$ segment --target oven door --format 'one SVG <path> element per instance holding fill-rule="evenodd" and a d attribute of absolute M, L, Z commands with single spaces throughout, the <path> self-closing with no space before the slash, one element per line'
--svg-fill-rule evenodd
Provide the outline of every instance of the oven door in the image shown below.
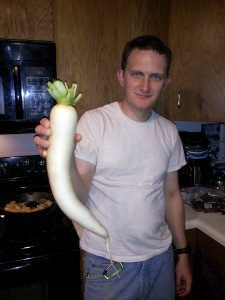
<path fill-rule="evenodd" d="M 49 256 L 38 257 L 33 259 L 22 260 L 9 262 L 0 264 L 0 300 L 34 300 L 81 299 L 80 265 L 80 254 L 79 250 L 72 250 L 63 253 L 59 253 Z"/>
<path fill-rule="evenodd" d="M 53 65 L 41 63 L 22 63 L 18 62 L 15 64 L 1 64 L 0 67 L 0 134 L 21 133 L 26 133 L 33 132 L 41 117 L 48 117 L 51 109 L 55 103 L 55 101 L 46 90 L 47 81 L 55 79 L 55 70 Z"/>

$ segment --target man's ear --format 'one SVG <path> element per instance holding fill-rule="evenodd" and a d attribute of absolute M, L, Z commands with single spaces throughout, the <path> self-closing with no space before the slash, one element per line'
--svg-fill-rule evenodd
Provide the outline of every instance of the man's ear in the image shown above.
<path fill-rule="evenodd" d="M 124 75 L 123 77 L 124 73 L 122 69 L 120 67 L 117 71 L 117 78 L 119 82 L 122 87 L 124 86 L 124 80 L 123 82 L 124 77 Z"/>

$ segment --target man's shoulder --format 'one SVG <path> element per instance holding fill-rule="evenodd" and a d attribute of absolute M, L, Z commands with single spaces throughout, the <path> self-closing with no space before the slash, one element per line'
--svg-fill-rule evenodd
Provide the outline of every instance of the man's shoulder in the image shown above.
<path fill-rule="evenodd" d="M 110 114 L 115 112 L 117 108 L 117 102 L 113 102 L 104 105 L 100 107 L 95 108 L 87 111 L 82 115 L 82 118 L 86 118 L 101 117 L 105 115 L 110 115 Z"/>
<path fill-rule="evenodd" d="M 164 127 L 173 129 L 174 130 L 175 128 L 175 131 L 177 127 L 176 127 L 175 123 L 174 123 L 170 120 L 164 117 L 158 113 L 154 111 L 153 110 L 154 118 L 155 121 L 156 119 L 157 123 L 158 121 L 160 125 Z"/>
<path fill-rule="evenodd" d="M 113 120 L 117 114 L 116 112 L 118 104 L 116 102 L 112 102 L 103 106 L 86 111 L 79 119 L 78 123 L 79 127 L 82 126 L 87 126 L 91 127 L 96 128 L 96 127 L 101 128 L 105 126 L 105 124 L 110 123 L 107 121 L 112 120 Z"/>

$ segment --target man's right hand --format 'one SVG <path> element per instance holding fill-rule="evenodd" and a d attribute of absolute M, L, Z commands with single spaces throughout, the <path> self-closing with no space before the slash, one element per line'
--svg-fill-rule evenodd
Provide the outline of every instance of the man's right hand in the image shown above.
<path fill-rule="evenodd" d="M 37 151 L 40 156 L 45 157 L 47 156 L 47 150 L 50 144 L 49 140 L 48 139 L 51 135 L 50 121 L 46 118 L 42 118 L 40 121 L 40 124 L 35 127 L 35 130 L 36 134 L 33 139 L 33 141 L 36 145 L 37 147 Z M 80 134 L 75 134 L 75 138 L 74 139 L 75 143 L 76 143 L 80 142 L 82 138 Z"/>
<path fill-rule="evenodd" d="M 50 122 L 47 118 L 43 118 L 42 120 L 41 118 L 40 124 L 35 127 L 35 130 L 36 134 L 33 139 L 33 141 L 36 145 L 38 154 L 42 156 L 42 157 L 46 157 L 47 153 L 47 148 L 49 147 L 50 143 L 48 139 L 51 135 Z"/>

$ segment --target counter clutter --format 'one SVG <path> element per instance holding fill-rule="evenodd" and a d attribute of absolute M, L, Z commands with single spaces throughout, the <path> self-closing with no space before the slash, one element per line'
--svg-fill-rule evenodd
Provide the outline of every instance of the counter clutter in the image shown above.
<path fill-rule="evenodd" d="M 191 229 L 197 228 L 210 237 L 215 240 L 223 246 L 225 247 L 225 215 L 219 212 L 214 213 L 208 212 L 209 213 L 202 212 L 198 212 L 191 207 L 190 205 L 185 204 L 185 226 L 186 230 Z"/>

